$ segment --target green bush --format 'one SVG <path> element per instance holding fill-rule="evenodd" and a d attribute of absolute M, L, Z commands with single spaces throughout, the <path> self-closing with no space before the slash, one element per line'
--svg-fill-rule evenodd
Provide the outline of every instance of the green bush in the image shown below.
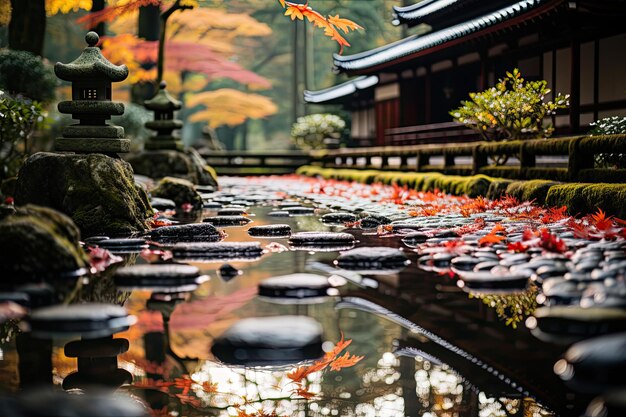
<path fill-rule="evenodd" d="M 533 201 L 539 205 L 543 205 L 546 201 L 546 197 L 550 188 L 558 183 L 552 181 L 540 180 L 533 180 L 529 181 L 516 181 L 509 184 L 506 190 L 506 194 L 516 198 L 520 201 Z"/>
<path fill-rule="evenodd" d="M 55 88 L 57 84 L 57 79 L 51 66 L 45 63 L 37 56 L 29 52 L 5 49 L 0 51 L 0 89 L 9 93 L 14 96 L 21 95 L 33 100 L 45 103 L 55 100 Z"/>
<path fill-rule="evenodd" d="M 457 121 L 468 126 L 482 135 L 485 140 L 501 140 L 537 138 L 550 136 L 554 130 L 552 126 L 542 126 L 545 117 L 555 114 L 556 109 L 567 108 L 569 95 L 558 94 L 554 101 L 545 102 L 545 97 L 550 91 L 545 80 L 537 81 L 525 81 L 518 69 L 514 69 L 513 72 L 507 72 L 506 77 L 499 80 L 496 86 L 479 93 L 470 93 L 470 101 L 462 101 L 462 106 L 450 112 L 451 116 Z"/>
<path fill-rule="evenodd" d="M 626 134 L 626 117 L 613 116 L 601 119 L 589 125 L 594 128 L 587 133 L 592 136 L 607 135 Z M 607 168 L 611 167 L 618 168 L 626 168 L 626 154 L 622 153 L 599 153 L 594 156 L 595 162 L 595 166 L 601 168 Z"/>
<path fill-rule="evenodd" d="M 342 133 L 346 125 L 345 121 L 338 116 L 331 114 L 312 114 L 303 117 L 299 117 L 296 122 L 292 125 L 291 132 L 291 138 L 297 146 L 304 150 L 319 149 L 326 147 L 325 139 L 329 138 L 337 140 L 341 138 Z"/>
<path fill-rule="evenodd" d="M 546 205 L 559 207 L 567 205 L 569 213 L 573 215 L 596 212 L 599 207 L 610 215 L 614 215 L 622 219 L 626 218 L 626 184 L 599 184 L 578 183 L 572 184 L 556 185 L 550 188 L 547 194 L 546 201 Z"/>
<path fill-rule="evenodd" d="M 515 181 L 512 180 L 500 179 L 498 180 L 493 180 L 490 184 L 486 196 L 488 199 L 495 200 L 500 198 L 506 195 L 507 187 Z"/>
<path fill-rule="evenodd" d="M 1 91 L 0 92 L 0 179 L 11 177 L 16 175 L 23 160 L 28 152 L 28 139 L 37 126 L 43 121 L 45 114 L 40 103 L 19 96 L 13 97 Z"/>

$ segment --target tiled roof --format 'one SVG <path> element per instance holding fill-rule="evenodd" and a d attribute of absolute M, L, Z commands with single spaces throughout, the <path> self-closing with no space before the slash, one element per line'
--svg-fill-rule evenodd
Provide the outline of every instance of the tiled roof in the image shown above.
<path fill-rule="evenodd" d="M 420 36 L 414 35 L 388 45 L 353 55 L 345 56 L 334 54 L 334 64 L 340 71 L 355 71 L 364 70 L 409 55 L 461 38 L 488 28 L 512 18 L 523 15 L 542 5 L 547 4 L 551 0 L 520 0 L 511 5 L 487 14 L 435 32 Z M 438 0 L 442 2 L 446 0 Z"/>
<path fill-rule="evenodd" d="M 398 24 L 409 21 L 417 20 L 461 1 L 462 0 L 424 0 L 412 5 L 403 7 L 397 6 L 393 6 L 394 13 L 397 19 Z"/>
<path fill-rule="evenodd" d="M 378 76 L 361 76 L 338 85 L 325 89 L 317 91 L 304 91 L 304 100 L 308 103 L 318 104 L 319 103 L 326 103 L 344 97 L 348 96 L 360 90 L 363 90 L 372 87 L 378 83 Z"/>

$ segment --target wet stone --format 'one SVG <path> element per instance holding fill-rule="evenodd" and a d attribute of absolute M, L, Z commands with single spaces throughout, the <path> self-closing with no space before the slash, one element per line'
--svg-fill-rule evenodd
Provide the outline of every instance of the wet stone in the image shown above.
<path fill-rule="evenodd" d="M 116 271 L 114 278 L 116 285 L 123 287 L 152 288 L 164 288 L 197 287 L 204 279 L 200 275 L 199 269 L 195 266 L 179 264 L 142 264 L 125 267 Z"/>
<path fill-rule="evenodd" d="M 507 254 L 503 256 L 503 258 L 500 262 L 501 265 L 509 267 L 518 264 L 524 263 L 528 261 L 530 257 L 526 254 L 524 253 L 520 253 L 518 254 Z"/>
<path fill-rule="evenodd" d="M 488 292 L 491 290 L 505 290 L 520 291 L 525 289 L 528 283 L 528 277 L 526 274 L 514 273 L 502 274 L 502 275 L 489 272 L 463 272 L 461 276 L 462 285 L 464 289 L 472 291 L 475 290 Z"/>
<path fill-rule="evenodd" d="M 263 250 L 258 242 L 211 242 L 207 243 L 199 242 L 191 243 L 177 243 L 172 248 L 173 258 L 190 259 L 209 262 L 213 261 L 232 260 L 255 260 L 261 257 Z"/>
<path fill-rule="evenodd" d="M 314 215 L 315 213 L 315 209 L 311 207 L 303 207 L 298 206 L 294 207 L 288 207 L 284 210 L 288 212 L 290 216 L 297 216 Z"/>
<path fill-rule="evenodd" d="M 262 296 L 276 298 L 285 298 L 298 299 L 320 297 L 326 297 L 328 294 L 328 290 L 331 286 L 327 277 L 315 274 L 301 273 L 273 277 L 262 281 L 259 285 L 259 295 Z"/>
<path fill-rule="evenodd" d="M 219 209 L 223 207 L 223 206 L 221 203 L 213 201 L 205 201 L 203 204 L 203 208 L 211 210 L 212 209 Z"/>
<path fill-rule="evenodd" d="M 571 346 L 564 355 L 564 360 L 556 363 L 555 370 L 567 385 L 578 391 L 596 393 L 600 393 L 613 388 L 624 387 L 624 376 L 626 372 L 626 333 L 618 333 L 585 340 Z"/>
<path fill-rule="evenodd" d="M 411 263 L 404 253 L 398 249 L 387 247 L 361 247 L 344 252 L 340 255 L 335 262 L 338 267 L 347 270 L 373 274 L 377 272 L 397 272 L 403 269 Z"/>
<path fill-rule="evenodd" d="M 208 217 L 203 220 L 203 222 L 209 223 L 215 226 L 223 227 L 234 226 L 243 226 L 253 221 L 245 216 L 217 216 L 215 217 Z"/>
<path fill-rule="evenodd" d="M 356 241 L 354 237 L 351 233 L 328 232 L 301 232 L 290 235 L 289 244 L 295 247 L 301 246 L 332 245 L 339 245 L 352 244 Z"/>
<path fill-rule="evenodd" d="M 220 277 L 223 281 L 227 282 L 233 279 L 242 274 L 242 271 L 238 269 L 227 263 L 222 265 L 221 265 L 218 271 L 218 273 Z"/>
<path fill-rule="evenodd" d="M 388 217 L 377 215 L 371 215 L 371 214 L 366 217 L 362 219 L 360 224 L 361 228 L 376 228 L 381 225 L 386 225 L 392 222 Z"/>
<path fill-rule="evenodd" d="M 109 239 L 103 240 L 97 243 L 97 246 L 107 249 L 114 253 L 137 252 L 148 247 L 148 245 L 145 239 L 137 238 L 118 238 L 114 239 Z"/>
<path fill-rule="evenodd" d="M 185 241 L 190 242 L 213 242 L 221 240 L 223 236 L 215 227 L 215 226 L 209 223 L 199 223 L 197 224 L 192 224 L 169 226 L 161 227 L 151 231 L 150 234 L 151 238 L 156 241 L 175 242 Z"/>
<path fill-rule="evenodd" d="M 166 210 L 172 210 L 176 209 L 176 204 L 173 200 L 162 198 L 155 197 L 150 200 L 150 204 L 153 208 L 161 211 Z"/>
<path fill-rule="evenodd" d="M 321 217 L 321 221 L 326 224 L 340 224 L 342 225 L 346 223 L 352 223 L 356 221 L 357 217 L 355 214 L 342 212 L 336 212 L 334 213 L 327 213 Z"/>
<path fill-rule="evenodd" d="M 247 214 L 246 210 L 243 208 L 239 208 L 229 207 L 227 208 L 223 208 L 217 211 L 217 216 L 241 216 Z"/>
<path fill-rule="evenodd" d="M 123 307 L 111 304 L 95 303 L 87 303 L 83 304 L 59 305 L 38 309 L 32 312 L 29 322 L 33 336 L 39 338 L 51 338 L 57 336 L 79 335 L 85 338 L 94 338 L 108 336 L 125 330 L 134 323 L 134 317 L 128 315 Z"/>
<path fill-rule="evenodd" d="M 559 278 L 549 278 L 543 282 L 542 287 L 543 295 L 549 305 L 570 304 L 579 301 L 582 296 L 582 291 L 576 282 Z"/>
<path fill-rule="evenodd" d="M 91 245 L 95 244 L 96 245 L 100 242 L 111 239 L 107 236 L 93 236 L 86 238 L 82 241 L 86 244 Z"/>
<path fill-rule="evenodd" d="M 554 306 L 550 307 L 541 307 L 534 312 L 534 320 L 527 320 L 530 326 L 533 335 L 544 341 L 567 344 L 591 337 L 612 333 L 626 331 L 626 312 L 620 309 L 602 308 L 584 308 L 577 306 Z"/>
<path fill-rule="evenodd" d="M 404 235 L 401 240 L 404 244 L 410 247 L 414 247 L 418 245 L 427 241 L 431 236 L 425 233 L 421 232 L 414 232 Z"/>
<path fill-rule="evenodd" d="M 451 260 L 451 267 L 457 270 L 464 271 L 472 271 L 476 265 L 480 263 L 480 259 L 470 256 L 460 256 Z"/>
<path fill-rule="evenodd" d="M 234 324 L 215 340 L 211 349 L 216 358 L 227 364 L 250 366 L 282 365 L 293 364 L 301 361 L 317 359 L 323 355 L 322 344 L 322 326 L 313 318 L 302 316 L 275 316 L 243 319 Z"/>
<path fill-rule="evenodd" d="M 287 237 L 291 235 L 291 227 L 286 224 L 272 224 L 270 225 L 253 226 L 248 229 L 248 235 L 255 237 Z"/>
<path fill-rule="evenodd" d="M 268 216 L 273 217 L 289 217 L 289 215 L 290 215 L 288 211 L 272 211 L 268 213 Z"/>
<path fill-rule="evenodd" d="M 455 256 L 451 254 L 447 253 L 437 253 L 432 256 L 433 264 L 435 267 L 444 268 L 449 267 L 452 260 Z"/>
<path fill-rule="evenodd" d="M 482 261 L 475 265 L 473 269 L 475 271 L 489 271 L 493 268 L 499 265 L 498 261 L 489 260 L 487 261 Z M 479 260 L 482 258 L 478 258 Z"/>

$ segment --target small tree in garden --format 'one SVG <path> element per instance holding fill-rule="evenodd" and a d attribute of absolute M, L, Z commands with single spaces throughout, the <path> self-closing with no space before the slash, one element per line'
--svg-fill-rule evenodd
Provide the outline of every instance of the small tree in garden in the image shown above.
<path fill-rule="evenodd" d="M 304 150 L 321 149 L 325 147 L 325 139 L 330 138 L 335 139 L 339 139 L 346 125 L 344 121 L 338 116 L 330 114 L 313 114 L 308 116 L 300 117 L 292 126 L 291 133 L 291 137 L 297 146 Z"/>
<path fill-rule="evenodd" d="M 23 160 L 27 156 L 28 150 L 28 139 L 38 124 L 42 122 L 45 114 L 40 103 L 19 96 L 13 97 L 1 91 L 0 92 L 0 180 L 16 175 L 17 172 Z"/>
<path fill-rule="evenodd" d="M 567 108 L 569 104 L 569 95 L 563 95 L 559 93 L 553 101 L 545 101 L 546 95 L 550 93 L 545 80 L 535 81 L 526 81 L 517 68 L 512 72 L 507 72 L 506 77 L 502 79 L 493 87 L 478 93 L 470 93 L 470 100 L 462 102 L 462 106 L 450 112 L 451 116 L 457 121 L 479 132 L 485 140 L 506 140 L 538 138 L 551 136 L 554 130 L 551 125 L 544 125 L 544 119 L 549 116 L 554 115 L 557 109 Z"/>

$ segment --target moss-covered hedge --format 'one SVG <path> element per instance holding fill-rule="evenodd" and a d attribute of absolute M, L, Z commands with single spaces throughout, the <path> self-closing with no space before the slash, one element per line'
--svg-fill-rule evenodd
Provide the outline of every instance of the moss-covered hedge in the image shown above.
<path fill-rule="evenodd" d="M 542 205 L 545 203 L 546 197 L 548 192 L 551 187 L 557 185 L 558 183 L 552 181 L 542 180 L 533 180 L 529 181 L 515 181 L 508 185 L 505 194 L 509 195 L 516 198 L 521 201 L 533 201 L 537 204 Z"/>
<path fill-rule="evenodd" d="M 626 218 L 626 184 L 600 184 L 578 183 L 576 184 L 568 184 L 556 185 L 550 188 L 547 194 L 546 201 L 546 205 L 553 206 L 567 206 L 570 214 L 587 213 L 594 212 L 601 208 L 609 214 L 614 215 L 620 218 Z"/>

